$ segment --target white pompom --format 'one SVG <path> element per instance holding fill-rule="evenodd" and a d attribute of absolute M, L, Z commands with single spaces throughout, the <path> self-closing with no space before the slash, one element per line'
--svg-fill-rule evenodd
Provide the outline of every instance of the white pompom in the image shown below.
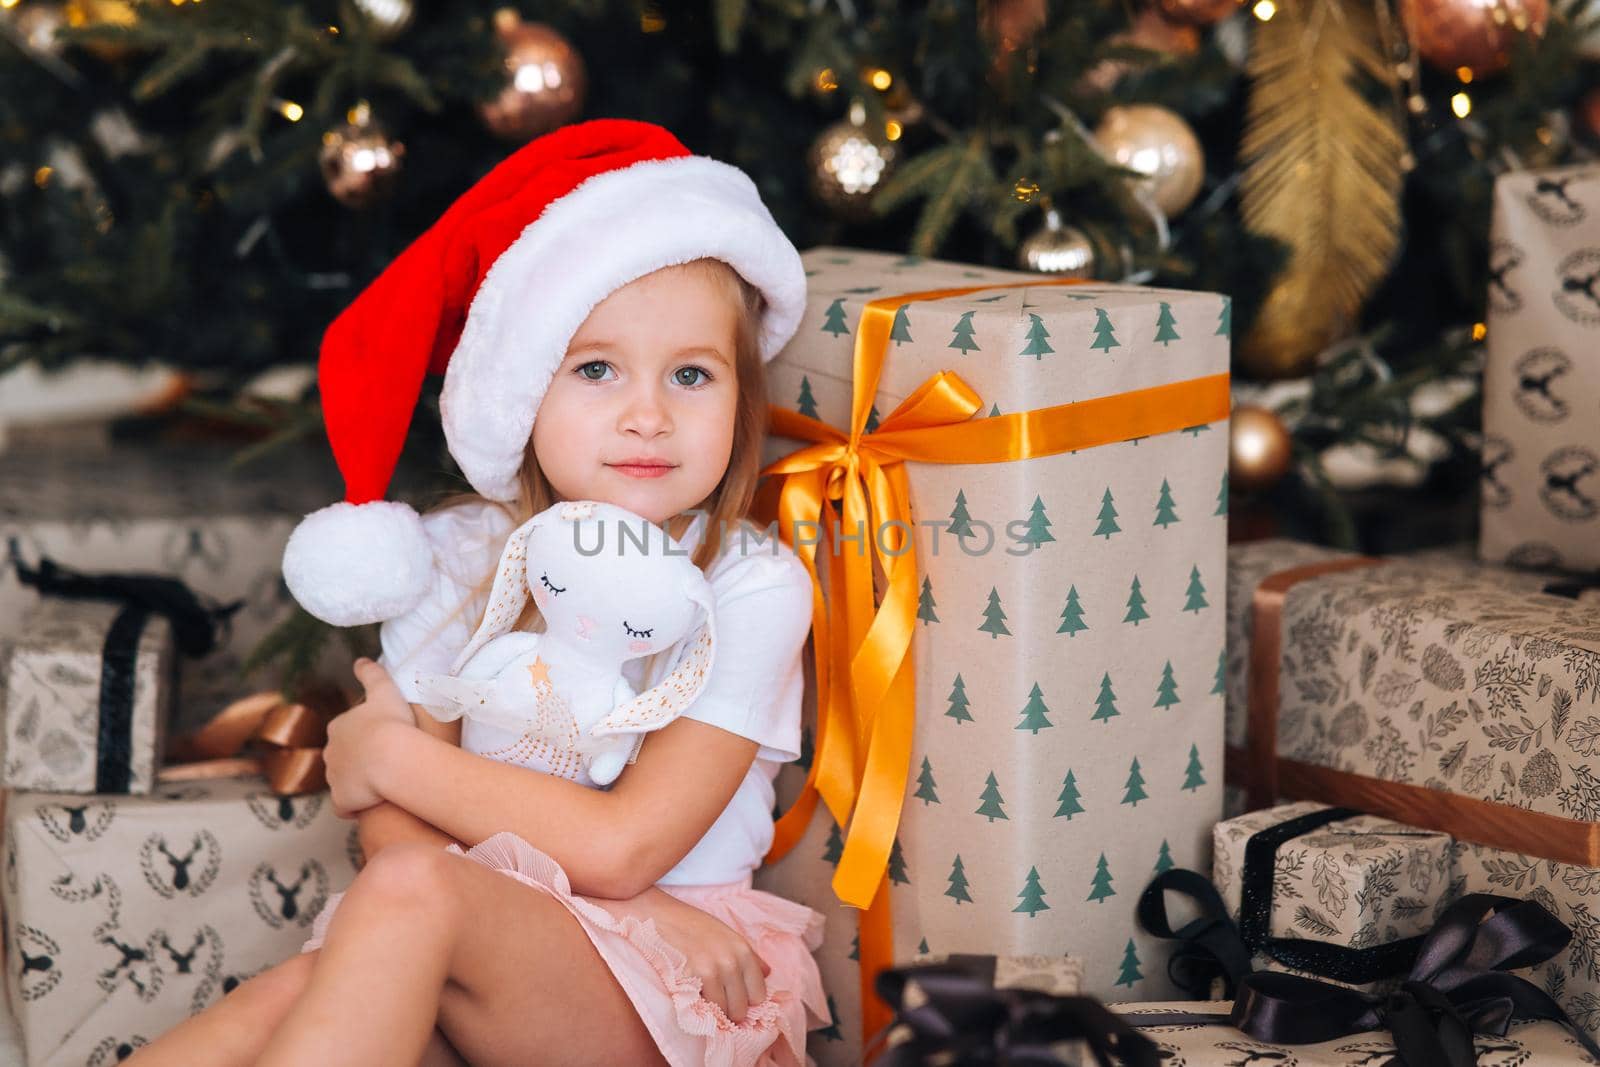
<path fill-rule="evenodd" d="M 290 536 L 283 558 L 284 579 L 295 599 L 311 614 L 335 626 L 351 626 L 384 621 L 405 613 L 419 602 L 430 585 L 434 563 L 432 550 L 417 513 L 407 505 L 392 501 L 376 501 L 358 505 L 340 502 L 306 515 Z"/>

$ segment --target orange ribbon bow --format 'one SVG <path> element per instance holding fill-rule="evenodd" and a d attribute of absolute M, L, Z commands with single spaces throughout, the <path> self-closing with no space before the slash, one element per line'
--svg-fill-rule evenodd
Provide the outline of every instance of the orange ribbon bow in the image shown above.
<path fill-rule="evenodd" d="M 798 800 L 777 822 L 767 862 L 778 860 L 801 839 L 820 797 L 841 827 L 849 826 L 832 885 L 841 902 L 864 910 L 858 930 L 864 1035 L 889 1023 L 889 1011 L 872 994 L 876 974 L 892 962 L 892 928 L 885 874 L 906 791 L 915 713 L 913 638 L 919 586 L 905 461 L 928 463 L 1004 463 L 1052 455 L 1223 420 L 1229 413 L 1229 376 L 1220 374 L 1075 403 L 975 419 L 982 406 L 978 395 L 954 372 L 942 371 L 928 378 L 870 433 L 866 423 L 884 366 L 896 311 L 909 304 L 991 290 L 1081 284 L 1076 278 L 915 292 L 867 302 L 856 334 L 850 432 L 775 406 L 771 410 L 771 433 L 813 443 L 767 466 L 761 474 L 778 476 L 775 510 L 769 484 L 758 505 L 800 556 L 813 579 L 813 631 L 817 718 L 814 758 Z M 833 546 L 827 570 L 828 594 L 816 569 L 819 542 Z M 875 562 L 884 575 L 881 602 L 875 606 Z M 842 554 L 835 543 L 846 535 L 858 550 Z M 797 537 L 801 526 L 816 533 L 811 539 Z"/>
<path fill-rule="evenodd" d="M 328 719 L 348 703 L 334 690 L 309 696 L 310 703 L 288 703 L 280 692 L 260 692 L 233 702 L 193 733 L 174 740 L 168 749 L 170 763 L 157 774 L 163 783 L 264 774 L 272 791 L 280 795 L 294 795 L 319 791 L 327 786 L 323 758 Z M 258 755 L 242 755 L 250 746 L 260 750 Z"/>

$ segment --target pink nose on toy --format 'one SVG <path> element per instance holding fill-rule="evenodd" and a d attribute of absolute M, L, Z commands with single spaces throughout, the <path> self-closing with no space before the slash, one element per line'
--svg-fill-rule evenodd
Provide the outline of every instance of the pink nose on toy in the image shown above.
<path fill-rule="evenodd" d="M 650 651 L 651 645 L 649 641 L 641 639 L 635 639 L 630 642 L 629 648 L 630 652 L 637 653 L 644 653 Z"/>
<path fill-rule="evenodd" d="M 592 638 L 592 631 L 597 624 L 595 620 L 587 616 L 581 614 L 577 616 L 578 631 L 577 636 L 581 639 L 588 640 Z"/>

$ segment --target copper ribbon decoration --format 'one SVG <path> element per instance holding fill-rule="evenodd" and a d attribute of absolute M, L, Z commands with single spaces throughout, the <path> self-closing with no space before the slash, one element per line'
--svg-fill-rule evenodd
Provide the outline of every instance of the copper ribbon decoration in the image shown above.
<path fill-rule="evenodd" d="M 262 692 L 233 702 L 193 733 L 177 739 L 169 747 L 169 758 L 176 761 L 162 768 L 157 779 L 165 783 L 263 774 L 272 790 L 279 795 L 294 795 L 319 791 L 327 786 L 322 755 L 330 707 L 343 708 L 343 703 L 334 704 L 332 692 L 312 704 L 286 702 L 281 692 Z M 260 750 L 258 755 L 242 755 L 250 746 Z"/>
<path fill-rule="evenodd" d="M 874 996 L 874 979 L 892 960 L 892 927 L 885 873 L 905 795 L 915 714 L 914 666 L 912 647 L 919 587 L 906 461 L 949 464 L 1008 463 L 1155 435 L 1228 418 L 1229 375 L 1219 374 L 1054 407 L 973 419 L 982 407 L 979 396 L 955 373 L 944 370 L 928 378 L 870 433 L 865 426 L 884 366 L 896 310 L 911 303 L 1006 289 L 1082 284 L 1078 279 L 1040 279 L 1023 283 L 920 291 L 867 302 L 856 332 L 850 432 L 775 406 L 771 410 L 771 434 L 813 442 L 763 469 L 778 481 L 775 517 L 769 492 L 762 495 L 763 519 L 778 518 L 780 535 L 803 560 L 813 580 L 813 636 L 818 710 L 814 757 L 799 798 L 778 822 L 767 863 L 782 857 L 802 837 L 820 797 L 846 833 L 832 888 L 843 903 L 863 909 L 859 939 L 864 1033 L 870 1034 L 890 1020 L 889 1009 Z M 832 546 L 826 596 L 816 568 L 819 542 Z M 875 605 L 874 563 L 885 576 L 880 604 Z M 839 552 L 839 539 L 856 541 L 855 553 Z M 818 536 L 803 542 L 796 534 L 803 525 Z"/>

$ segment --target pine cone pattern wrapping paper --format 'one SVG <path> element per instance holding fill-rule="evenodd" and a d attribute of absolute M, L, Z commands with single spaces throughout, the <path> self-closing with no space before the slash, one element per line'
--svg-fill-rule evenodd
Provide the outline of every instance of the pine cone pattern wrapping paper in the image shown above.
<path fill-rule="evenodd" d="M 1480 549 L 1483 559 L 1537 568 L 1560 567 L 1576 571 L 1600 570 L 1600 361 L 1594 357 L 1600 341 L 1600 168 L 1592 163 L 1544 170 L 1507 172 L 1495 181 L 1489 270 L 1487 354 L 1483 384 L 1483 448 Z"/>
<path fill-rule="evenodd" d="M 1455 844 L 1449 836 L 1366 814 L 1333 822 L 1284 843 L 1276 852 L 1268 933 L 1273 938 L 1300 938 L 1363 949 L 1426 934 L 1446 907 L 1462 894 L 1461 882 L 1455 873 Z M 1299 802 L 1253 812 L 1218 823 L 1213 832 L 1213 880 L 1231 917 L 1239 920 L 1246 843 L 1257 833 L 1290 820 L 1328 809 L 1325 804 Z M 1254 968 L 1294 971 L 1259 953 L 1253 962 Z"/>
<path fill-rule="evenodd" d="M 1165 945 L 1139 931 L 1133 915 L 1139 892 L 1154 873 L 1173 865 L 1209 870 L 1210 829 L 1220 815 L 1227 423 L 1223 422 L 1011 464 L 907 464 L 920 582 L 915 634 L 916 716 L 905 803 L 888 867 L 897 962 L 926 953 L 1043 954 L 1080 961 L 1087 994 L 1170 996 Z M 998 289 L 907 305 L 896 316 L 868 431 L 935 372 L 953 370 L 982 398 L 977 420 L 1227 372 L 1231 305 L 1217 294 L 1090 284 Z M 866 301 L 920 290 L 1040 282 L 1039 276 L 845 248 L 816 248 L 804 254 L 811 298 L 796 338 L 768 369 L 771 403 L 848 429 L 856 330 Z M 841 829 L 822 804 L 793 852 L 757 873 L 758 886 L 804 902 L 827 916 L 827 940 L 817 954 L 833 1010 L 833 1025 L 812 1033 L 808 1051 L 824 1066 L 859 1062 L 861 1048 L 857 916 L 837 901 L 830 884 L 843 847 Z M 808 649 L 804 753 L 778 776 L 779 809 L 788 807 L 804 778 L 815 733 L 815 683 Z M 799 446 L 776 436 L 767 444 L 769 462 Z"/>
<path fill-rule="evenodd" d="M 23 1038 L 28 1067 L 61 1067 L 118 1062 L 116 1051 L 141 1045 L 214 1002 L 240 982 L 297 953 L 328 896 L 350 884 L 359 853 L 351 848 L 352 824 L 335 817 L 326 793 L 279 798 L 257 777 L 166 785 L 138 798 L 14 792 L 7 797 L 0 887 L 6 942 L 6 993 Z"/>
<path fill-rule="evenodd" d="M 181 703 L 176 712 L 178 732 L 194 728 L 252 688 L 241 674 L 242 663 L 258 641 L 292 613 L 293 603 L 281 576 L 282 553 L 290 533 L 301 516 L 339 495 L 328 455 L 285 453 L 276 463 L 232 468 L 230 450 L 222 446 L 182 447 L 120 441 L 115 449 L 47 448 L 21 440 L 0 456 L 0 576 L 0 638 L 17 634 L 24 618 L 41 600 L 36 590 L 19 582 L 11 560 L 36 567 L 43 557 L 80 572 L 141 572 L 176 577 L 196 593 L 224 604 L 244 600 L 210 655 L 182 661 Z M 321 665 L 328 673 L 348 672 L 348 653 L 341 665 L 335 658 Z"/>
<path fill-rule="evenodd" d="M 104 663 L 109 633 L 123 610 L 120 605 L 93 601 L 58 601 L 50 599 L 28 614 L 17 637 L 0 639 L 0 785 L 15 789 L 92 794 L 98 791 L 100 761 L 113 762 L 126 777 L 127 793 L 147 793 L 153 788 L 174 706 L 175 647 L 169 622 L 160 615 L 149 615 L 137 633 L 127 635 L 125 653 L 132 651 L 132 675 L 125 687 L 105 676 Z M 110 750 L 100 752 L 100 737 L 106 736 Z"/>

